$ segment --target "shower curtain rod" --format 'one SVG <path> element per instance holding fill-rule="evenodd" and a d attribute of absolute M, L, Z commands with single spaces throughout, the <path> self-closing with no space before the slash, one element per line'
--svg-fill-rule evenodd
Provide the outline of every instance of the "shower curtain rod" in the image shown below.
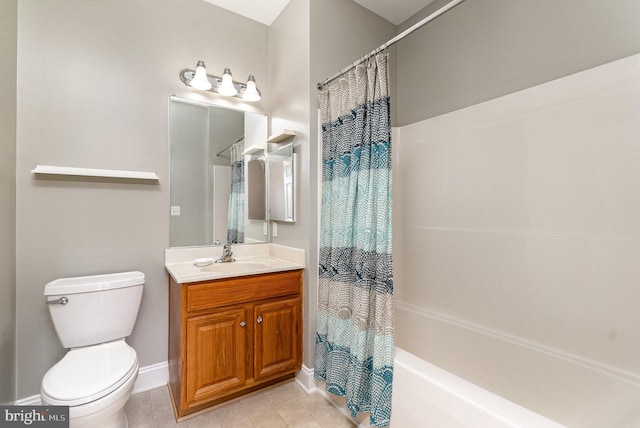
<path fill-rule="evenodd" d="M 243 140 L 244 139 L 244 135 L 242 135 L 232 142 L 232 143 L 222 150 L 216 153 L 216 156 L 218 156 L 229 149 L 235 144 Z"/>
<path fill-rule="evenodd" d="M 317 84 L 317 89 L 320 90 L 327 84 L 332 81 L 341 76 L 363 62 L 367 59 L 375 55 L 394 44 L 413 32 L 434 19 L 466 0 L 452 0 L 444 6 L 438 9 L 420 21 L 386 42 L 377 48 L 332 76 Z"/>

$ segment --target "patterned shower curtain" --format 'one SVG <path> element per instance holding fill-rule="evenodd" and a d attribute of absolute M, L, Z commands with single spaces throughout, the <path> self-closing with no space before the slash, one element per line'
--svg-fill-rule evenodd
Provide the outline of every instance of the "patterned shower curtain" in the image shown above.
<path fill-rule="evenodd" d="M 233 144 L 230 149 L 231 159 L 231 186 L 228 211 L 227 232 L 227 243 L 235 244 L 244 242 L 245 192 L 245 178 L 244 157 L 242 153 L 244 150 L 244 141 Z"/>
<path fill-rule="evenodd" d="M 322 119 L 322 193 L 318 312 L 315 360 L 315 377 L 326 382 L 327 392 L 346 397 L 346 405 L 354 417 L 361 412 L 370 411 L 370 424 L 374 427 L 386 426 L 390 422 L 394 348 L 393 337 L 393 288 L 392 255 L 390 106 L 387 59 L 389 54 L 385 51 L 373 57 L 320 91 L 319 96 Z"/>

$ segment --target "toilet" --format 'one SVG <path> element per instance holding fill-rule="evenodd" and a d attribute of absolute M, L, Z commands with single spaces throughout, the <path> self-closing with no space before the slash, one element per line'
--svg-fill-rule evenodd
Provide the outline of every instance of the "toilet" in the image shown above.
<path fill-rule="evenodd" d="M 46 284 L 44 294 L 56 332 L 63 346 L 69 349 L 65 356 L 44 375 L 41 386 L 41 398 L 44 405 L 69 406 L 70 428 L 98 427 L 103 428 L 124 428 L 129 426 L 123 409 L 132 392 L 138 373 L 139 364 L 136 351 L 124 341 L 131 334 L 138 314 L 145 277 L 142 272 L 129 272 L 59 279 Z"/>

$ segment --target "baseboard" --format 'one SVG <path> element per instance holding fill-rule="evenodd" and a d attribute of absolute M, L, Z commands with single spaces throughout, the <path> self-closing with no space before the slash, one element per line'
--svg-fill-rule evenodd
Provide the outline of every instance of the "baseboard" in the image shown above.
<path fill-rule="evenodd" d="M 314 376 L 314 368 L 309 368 L 303 365 L 300 371 L 296 373 L 295 378 L 297 383 L 301 385 L 309 394 L 317 388 Z"/>
<path fill-rule="evenodd" d="M 139 368 L 138 377 L 134 385 L 133 394 L 144 392 L 167 384 L 169 379 L 168 366 L 167 361 Z M 33 406 L 42 404 L 40 394 L 20 399 L 15 401 L 15 405 L 22 406 Z"/>
<path fill-rule="evenodd" d="M 38 406 L 42 405 L 41 397 L 40 394 L 36 394 L 38 395 L 35 395 L 18 400 L 16 400 L 14 404 L 17 406 Z"/>
<path fill-rule="evenodd" d="M 167 384 L 169 379 L 168 362 L 163 362 L 139 368 L 138 377 L 134 385 L 133 394 L 144 392 Z"/>

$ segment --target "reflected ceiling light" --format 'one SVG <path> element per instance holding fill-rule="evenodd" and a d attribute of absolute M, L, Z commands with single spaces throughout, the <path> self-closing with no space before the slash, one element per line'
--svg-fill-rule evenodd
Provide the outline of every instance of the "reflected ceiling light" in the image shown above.
<path fill-rule="evenodd" d="M 186 85 L 196 89 L 205 90 L 217 93 L 221 95 L 236 97 L 248 102 L 255 102 L 261 100 L 261 95 L 256 86 L 255 76 L 250 75 L 246 83 L 237 82 L 233 80 L 230 69 L 225 67 L 222 77 L 207 74 L 204 61 L 197 61 L 196 70 L 186 69 L 182 70 L 179 76 L 182 82 Z"/>

